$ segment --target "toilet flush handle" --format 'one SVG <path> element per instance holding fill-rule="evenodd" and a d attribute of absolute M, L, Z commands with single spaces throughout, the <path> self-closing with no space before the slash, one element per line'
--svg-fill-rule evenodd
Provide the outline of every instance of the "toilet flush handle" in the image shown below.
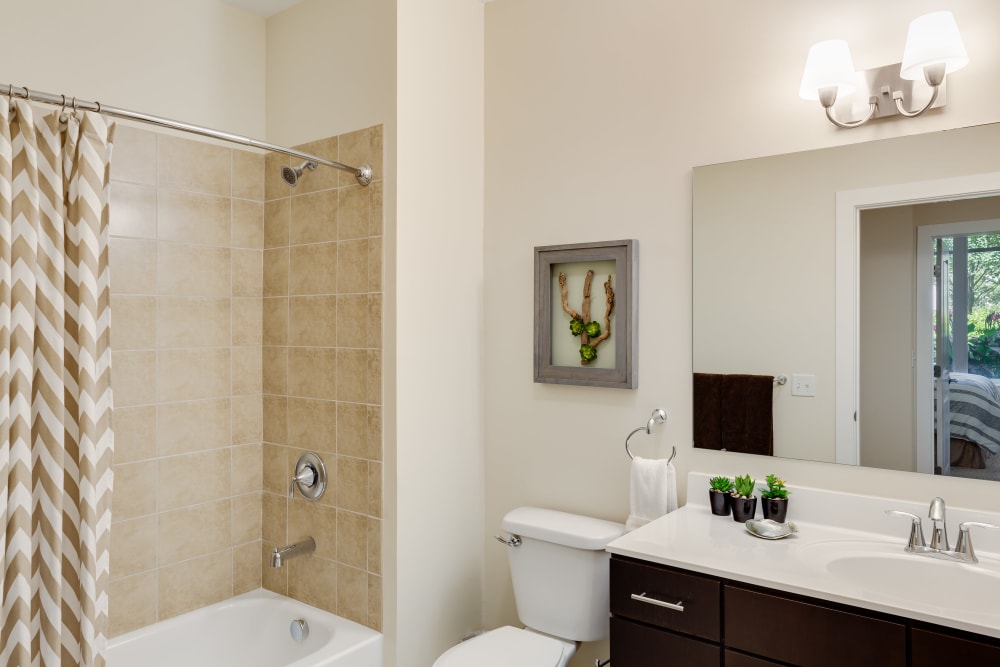
<path fill-rule="evenodd" d="M 519 547 L 522 541 L 520 537 L 516 535 L 513 535 L 509 538 L 505 538 L 499 535 L 494 535 L 495 539 L 500 542 L 510 547 Z"/>

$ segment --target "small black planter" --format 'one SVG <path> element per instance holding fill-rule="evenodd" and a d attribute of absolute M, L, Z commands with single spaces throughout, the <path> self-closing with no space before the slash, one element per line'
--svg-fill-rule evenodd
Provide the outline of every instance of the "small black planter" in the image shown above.
<path fill-rule="evenodd" d="M 711 509 L 713 514 L 719 516 L 728 516 L 730 513 L 730 505 L 731 493 L 719 491 L 710 488 L 709 493 Z"/>
<path fill-rule="evenodd" d="M 763 512 L 764 518 L 773 520 L 780 523 L 784 523 L 787 515 L 788 502 L 788 498 L 762 498 Z"/>
<path fill-rule="evenodd" d="M 742 523 L 755 517 L 757 500 L 756 495 L 749 498 L 741 497 L 731 496 L 731 503 L 732 515 L 734 520 Z"/>

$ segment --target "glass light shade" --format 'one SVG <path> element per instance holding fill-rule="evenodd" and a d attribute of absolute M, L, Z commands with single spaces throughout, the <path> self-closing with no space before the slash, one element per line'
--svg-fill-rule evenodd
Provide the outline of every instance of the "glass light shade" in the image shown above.
<path fill-rule="evenodd" d="M 856 87 L 854 66 L 847 43 L 843 40 L 828 40 L 815 44 L 810 48 L 799 91 L 800 98 L 807 100 L 818 100 L 820 88 L 837 87 L 838 93 L 851 94 Z"/>
<path fill-rule="evenodd" d="M 968 64 L 969 59 L 953 15 L 950 11 L 938 11 L 916 18 L 910 23 L 900 73 L 902 79 L 913 80 L 923 79 L 924 66 L 945 63 L 945 74 L 949 74 L 960 69 Z"/>

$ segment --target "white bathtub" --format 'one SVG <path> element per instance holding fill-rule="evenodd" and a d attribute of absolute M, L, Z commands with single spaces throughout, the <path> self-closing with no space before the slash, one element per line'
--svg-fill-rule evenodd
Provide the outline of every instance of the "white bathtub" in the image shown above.
<path fill-rule="evenodd" d="M 260 589 L 111 639 L 108 644 L 107 659 L 108 667 L 296 667 L 382 667 L 382 635 L 359 624 L 265 590 Z M 308 625 L 308 638 L 300 642 L 291 638 L 290 625 L 295 619 L 303 619 Z"/>

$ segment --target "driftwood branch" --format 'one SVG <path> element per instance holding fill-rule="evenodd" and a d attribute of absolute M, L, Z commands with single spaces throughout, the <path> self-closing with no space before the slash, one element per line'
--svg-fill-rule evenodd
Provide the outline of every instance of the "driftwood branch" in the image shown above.
<path fill-rule="evenodd" d="M 590 285 L 594 280 L 594 269 L 587 270 L 587 277 L 583 279 L 583 324 L 590 322 Z M 590 338 L 585 330 L 580 337 L 580 343 L 586 345 L 590 345 Z"/>
<path fill-rule="evenodd" d="M 573 319 L 581 319 L 579 314 L 569 306 L 568 301 L 567 279 L 565 273 L 560 272 L 558 276 L 558 280 L 561 289 L 562 307 L 565 312 Z"/>
<path fill-rule="evenodd" d="M 611 334 L 610 320 L 615 306 L 615 295 L 611 283 L 611 276 L 609 275 L 607 280 L 604 285 L 606 296 L 606 310 L 604 320 L 604 327 L 601 335 L 591 341 L 590 345 L 595 348 L 603 341 L 609 338 Z"/>

